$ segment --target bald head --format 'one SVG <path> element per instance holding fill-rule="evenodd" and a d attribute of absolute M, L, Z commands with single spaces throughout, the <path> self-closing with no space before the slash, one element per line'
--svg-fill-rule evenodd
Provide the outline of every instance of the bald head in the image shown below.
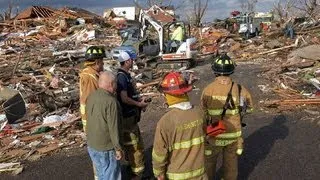
<path fill-rule="evenodd" d="M 115 93 L 116 89 L 115 75 L 114 75 L 110 72 L 109 71 L 105 71 L 105 72 L 100 73 L 99 80 L 98 84 L 99 88 L 105 89 L 107 91 L 111 93 Z"/>

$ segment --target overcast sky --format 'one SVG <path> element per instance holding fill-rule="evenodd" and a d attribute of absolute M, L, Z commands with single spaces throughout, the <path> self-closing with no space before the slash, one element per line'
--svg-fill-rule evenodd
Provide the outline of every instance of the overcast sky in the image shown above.
<path fill-rule="evenodd" d="M 13 0 L 18 6 L 20 11 L 24 9 L 29 6 L 36 5 L 41 5 L 55 7 L 69 6 L 76 7 L 81 7 L 101 15 L 106 8 L 119 7 L 132 6 L 134 5 L 133 0 Z M 205 16 L 205 21 L 211 21 L 216 18 L 221 18 L 228 17 L 231 11 L 236 10 L 241 10 L 240 5 L 242 0 L 209 0 L 208 10 Z M 257 11 L 266 12 L 272 9 L 273 3 L 277 0 L 258 0 L 257 7 L 256 6 Z M 8 5 L 9 0 L 0 0 L 0 10 L 3 11 Z M 186 12 L 186 7 L 182 7 L 179 12 L 181 17 L 183 17 L 183 13 Z M 182 1 L 191 1 L 189 0 L 173 0 L 174 4 L 179 4 L 180 6 Z M 146 5 L 145 0 L 137 0 L 142 5 Z M 186 6 L 187 6 L 187 3 L 182 3 Z"/>

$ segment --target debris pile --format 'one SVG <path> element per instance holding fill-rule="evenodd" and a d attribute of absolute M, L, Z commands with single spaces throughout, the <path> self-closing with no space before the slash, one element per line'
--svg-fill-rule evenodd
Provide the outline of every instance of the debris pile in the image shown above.
<path fill-rule="evenodd" d="M 110 52 L 114 48 L 120 45 L 122 40 L 117 28 L 106 23 L 99 17 L 83 11 L 66 8 L 57 10 L 45 7 L 33 6 L 20 14 L 13 20 L 0 24 L 1 29 L 0 40 L 0 102 L 2 106 L 0 110 L 0 163 L 15 163 L 27 160 L 36 160 L 45 155 L 64 149 L 85 146 L 85 135 L 82 130 L 79 113 L 79 98 L 78 75 L 81 69 L 86 49 L 92 45 L 104 46 L 106 50 L 105 69 L 113 71 L 120 65 L 114 60 Z M 132 73 L 141 96 L 156 97 L 162 96 L 158 89 L 158 85 L 168 70 L 158 70 L 135 66 Z M 0 164 L 0 171 L 14 171 L 21 170 L 21 164 Z M 186 79 L 190 84 L 197 79 L 192 72 L 183 70 Z"/>
<path fill-rule="evenodd" d="M 0 136 L 0 166 L 8 164 L 8 162 L 17 162 L 26 160 L 35 161 L 48 154 L 63 149 L 67 149 L 84 146 L 85 140 L 85 135 L 79 122 L 80 117 L 75 114 L 70 114 L 60 110 L 60 113 L 54 112 L 47 115 L 42 122 L 38 120 L 32 121 L 26 121 L 21 123 L 3 126 Z M 21 168 L 20 163 L 19 166 L 15 168 L 11 166 L 7 166 L 2 169 L 1 167 L 0 171 L 15 171 Z M 62 115 L 56 115 L 58 114 L 64 114 Z"/>
<path fill-rule="evenodd" d="M 260 76 L 270 80 L 275 85 L 260 85 L 259 88 L 265 93 L 275 93 L 281 98 L 276 100 L 270 100 L 264 101 L 264 104 L 269 107 L 278 107 L 285 110 L 295 108 L 299 105 L 309 105 L 320 104 L 319 91 L 320 93 L 320 80 L 319 53 L 320 47 L 318 39 L 320 34 L 318 34 L 320 27 L 316 25 L 302 28 L 297 28 L 297 34 L 294 39 L 290 39 L 283 36 L 283 33 L 268 33 L 264 36 L 250 39 L 241 44 L 237 51 L 230 54 L 240 61 L 244 61 L 254 63 L 263 63 L 264 69 Z M 280 30 L 274 30 L 274 32 L 278 32 Z"/>
<path fill-rule="evenodd" d="M 92 45 L 102 46 L 106 48 L 105 69 L 113 71 L 120 65 L 111 55 L 111 50 L 119 46 L 124 39 L 120 37 L 123 26 L 119 27 L 120 20 L 113 26 L 108 23 L 101 17 L 85 10 L 74 8 L 65 8 L 58 10 L 47 7 L 33 6 L 18 14 L 13 20 L 0 23 L 0 101 L 2 105 L 0 117 L 0 171 L 10 171 L 21 172 L 23 168 L 18 162 L 24 160 L 34 160 L 58 150 L 84 146 L 85 138 L 79 116 L 79 98 L 78 75 L 81 68 L 86 49 Z M 262 64 L 264 69 L 260 76 L 270 80 L 274 85 L 260 83 L 259 87 L 263 93 L 276 93 L 281 99 L 263 101 L 267 107 L 280 107 L 289 109 L 306 104 L 320 104 L 320 69 L 319 65 L 320 57 L 320 27 L 317 22 L 313 24 L 302 24 L 297 30 L 297 35 L 295 39 L 289 39 L 283 36 L 282 30 L 274 29 L 261 36 L 245 40 L 236 34 L 232 34 L 225 29 L 213 27 L 200 28 L 192 27 L 191 32 L 198 40 L 199 59 L 220 53 L 225 52 L 238 62 Z M 142 96 L 155 97 L 161 97 L 158 87 L 164 75 L 171 70 L 147 68 L 137 62 L 132 71 L 132 75 Z M 186 81 L 191 84 L 198 79 L 192 70 L 180 69 Z M 137 37 L 137 43 L 141 43 Z"/>
<path fill-rule="evenodd" d="M 65 106 L 76 105 L 78 100 L 78 75 L 87 47 L 91 45 L 101 45 L 106 47 L 107 52 L 121 43 L 121 39 L 116 29 L 110 27 L 97 15 L 81 9 L 65 8 L 57 10 L 46 7 L 32 6 L 16 16 L 14 20 L 8 22 L 0 25 L 3 27 L 0 37 L 0 71 L 0 83 L 2 87 L 7 87 L 20 91 L 29 103 L 40 103 L 41 106 L 52 111 Z"/>
<path fill-rule="evenodd" d="M 86 49 L 91 45 L 100 45 L 106 47 L 106 53 L 121 43 L 121 38 L 115 28 L 109 26 L 102 18 L 89 12 L 76 9 L 65 8 L 60 11 L 45 7 L 34 6 L 17 15 L 15 19 L 0 24 L 0 103 L 2 104 L 0 118 L 0 163 L 16 162 L 20 160 L 35 159 L 60 149 L 83 146 L 85 138 L 83 134 L 78 111 L 79 107 L 79 98 L 78 75 L 81 68 Z M 21 167 L 15 164 L 11 166 L 0 164 L 0 171 L 13 171 Z M 112 58 L 109 56 L 106 60 Z"/>
<path fill-rule="evenodd" d="M 208 27 L 201 29 L 197 30 L 193 30 L 193 33 L 192 33 L 198 40 L 200 49 L 200 54 L 203 55 L 214 54 L 215 56 L 218 52 L 219 44 L 224 43 L 226 39 L 229 35 L 230 34 L 227 30 L 223 29 L 216 29 L 212 27 Z"/>

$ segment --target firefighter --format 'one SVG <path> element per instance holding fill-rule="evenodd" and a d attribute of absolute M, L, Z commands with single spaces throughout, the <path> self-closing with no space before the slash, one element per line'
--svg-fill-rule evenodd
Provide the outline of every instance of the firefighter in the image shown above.
<path fill-rule="evenodd" d="M 141 178 L 144 170 L 145 169 L 143 151 L 144 151 L 143 142 L 138 124 L 140 118 L 141 110 L 147 107 L 147 104 L 142 97 L 141 99 L 136 89 L 132 78 L 129 72 L 133 65 L 134 59 L 136 59 L 136 54 L 132 52 L 121 51 L 118 60 L 121 66 L 117 73 L 117 97 L 119 101 L 122 108 L 123 121 L 122 125 L 123 137 L 123 143 L 125 152 L 135 179 Z"/>
<path fill-rule="evenodd" d="M 80 110 L 81 116 L 84 132 L 86 132 L 87 115 L 86 114 L 86 101 L 89 94 L 96 90 L 98 87 L 98 83 L 99 73 L 104 70 L 103 69 L 103 58 L 105 57 L 105 53 L 104 49 L 96 46 L 92 46 L 87 49 L 87 50 L 85 54 L 85 59 L 87 60 L 83 63 L 85 68 L 81 71 L 80 75 Z"/>
<path fill-rule="evenodd" d="M 80 81 L 79 85 L 80 89 L 80 110 L 83 127 L 84 132 L 86 133 L 87 116 L 86 111 L 86 101 L 88 96 L 97 89 L 98 89 L 98 83 L 99 73 L 104 70 L 103 69 L 103 58 L 105 57 L 105 53 L 104 49 L 96 46 L 92 46 L 87 49 L 85 56 L 84 68 L 81 72 L 79 76 L 80 76 Z M 93 167 L 94 171 L 94 179 L 98 179 L 96 172 L 95 167 Z"/>
<path fill-rule="evenodd" d="M 207 138 L 205 154 L 206 156 L 206 168 L 209 180 L 214 179 L 216 168 L 217 158 L 219 154 L 223 154 L 223 180 L 236 180 L 238 173 L 238 156 L 242 154 L 243 148 L 243 143 L 241 127 L 241 110 L 249 112 L 252 111 L 252 101 L 250 93 L 242 86 L 233 82 L 229 76 L 234 72 L 235 66 L 234 62 L 225 54 L 217 58 L 212 65 L 212 69 L 216 77 L 215 80 L 204 89 L 201 98 L 201 105 L 207 121 Z"/>
<path fill-rule="evenodd" d="M 202 115 L 200 109 L 194 108 L 191 104 L 187 92 L 191 91 L 192 86 L 187 84 L 182 75 L 176 72 L 171 72 L 165 76 L 161 84 L 162 89 L 165 95 L 166 100 L 170 110 L 158 121 L 156 129 L 152 155 L 153 169 L 154 174 L 159 180 L 170 179 L 207 179 L 207 176 L 205 172 L 205 160 L 204 151 L 205 133 L 204 129 L 205 123 Z"/>

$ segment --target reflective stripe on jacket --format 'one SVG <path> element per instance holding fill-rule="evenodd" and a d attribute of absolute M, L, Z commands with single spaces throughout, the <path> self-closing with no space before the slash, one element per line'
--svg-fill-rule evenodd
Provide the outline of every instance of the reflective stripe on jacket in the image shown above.
<path fill-rule="evenodd" d="M 199 178 L 205 176 L 204 159 L 204 144 L 205 140 L 204 121 L 199 110 L 195 109 L 186 110 L 186 111 L 174 108 L 163 116 L 158 122 L 156 130 L 152 155 L 153 165 L 153 170 L 155 175 L 159 177 L 160 173 L 165 175 L 167 179 L 186 179 Z"/>
<path fill-rule="evenodd" d="M 96 71 L 91 67 L 89 66 L 82 70 L 82 71 L 79 76 L 80 76 L 79 88 L 80 90 L 80 111 L 83 124 L 83 126 L 87 126 L 86 125 L 87 116 L 85 112 L 86 110 L 86 101 L 89 94 L 96 90 L 98 87 L 98 79 L 99 77 L 97 71 Z"/>

